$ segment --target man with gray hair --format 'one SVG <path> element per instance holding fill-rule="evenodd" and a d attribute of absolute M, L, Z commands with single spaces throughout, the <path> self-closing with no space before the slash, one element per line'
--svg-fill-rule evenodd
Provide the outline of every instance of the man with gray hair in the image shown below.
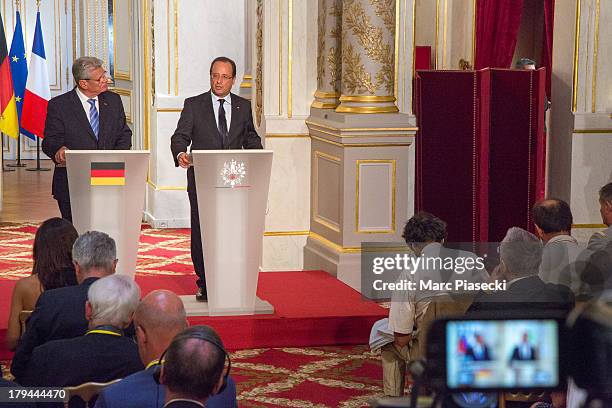
<path fill-rule="evenodd" d="M 167 390 L 154 381 L 154 374 L 159 368 L 161 356 L 169 346 L 176 335 L 186 329 L 188 324 L 183 303 L 175 293 L 167 290 L 157 290 L 150 293 L 142 299 L 134 315 L 134 323 L 140 359 L 146 368 L 103 390 L 96 403 L 95 408 L 116 408 L 128 406 L 132 408 L 163 408 Z M 206 406 L 210 408 L 222 408 L 236 407 L 236 388 L 233 380 L 228 377 L 226 389 L 208 399 Z"/>
<path fill-rule="evenodd" d="M 24 374 L 34 348 L 53 340 L 72 338 L 83 335 L 87 331 L 88 324 L 85 313 L 85 303 L 88 298 L 88 290 L 93 283 L 100 278 L 113 274 L 117 263 L 115 241 L 104 232 L 90 231 L 79 236 L 73 245 L 72 253 L 78 285 L 65 287 L 43 292 L 39 298 L 35 308 L 27 324 L 27 328 L 17 347 L 12 363 L 11 371 L 18 381 Z"/>
<path fill-rule="evenodd" d="M 500 245 L 500 265 L 492 275 L 493 279 L 506 280 L 508 288 L 504 291 L 488 293 L 481 292 L 469 308 L 467 312 L 494 311 L 500 316 L 506 314 L 511 316 L 517 312 L 534 313 L 540 313 L 545 310 L 567 313 L 574 307 L 574 296 L 568 287 L 561 285 L 543 282 L 538 275 L 542 254 L 542 244 L 536 236 L 526 230 L 516 227 L 512 227 L 507 232 Z"/>
<path fill-rule="evenodd" d="M 62 217 L 72 222 L 69 191 L 67 179 L 65 151 L 69 149 L 90 150 L 126 150 L 131 148 L 132 133 L 126 122 L 126 117 L 120 96 L 107 90 L 112 79 L 103 67 L 103 61 L 94 57 L 82 57 L 73 62 L 72 71 L 76 86 L 73 90 L 51 99 L 48 104 L 42 149 L 56 164 L 53 179 L 52 193 L 58 204 Z"/>
<path fill-rule="evenodd" d="M 74 386 L 87 382 L 106 382 L 124 377 L 143 369 L 136 344 L 129 338 L 124 336 L 123 330 L 129 326 L 140 298 L 140 288 L 131 278 L 121 275 L 112 275 L 100 279 L 93 283 L 89 289 L 85 308 L 88 322 L 88 331 L 82 336 L 70 339 L 57 340 L 45 343 L 34 350 L 26 374 L 21 380 L 21 385 L 57 387 Z"/>
<path fill-rule="evenodd" d="M 602 218 L 602 222 L 608 227 L 604 230 L 593 234 L 590 239 L 588 244 L 587 249 L 591 251 L 604 250 L 612 241 L 612 182 L 609 182 L 600 189 L 599 194 L 600 213 Z"/>

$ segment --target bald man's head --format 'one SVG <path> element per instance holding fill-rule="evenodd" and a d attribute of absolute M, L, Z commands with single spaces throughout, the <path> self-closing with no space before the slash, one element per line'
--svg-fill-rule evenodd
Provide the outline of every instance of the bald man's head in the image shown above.
<path fill-rule="evenodd" d="M 161 354 L 169 345 L 175 335 L 183 330 L 188 326 L 185 309 L 182 300 L 174 293 L 167 290 L 156 290 L 145 296 L 141 301 L 134 314 L 134 319 L 140 355 L 142 360 L 145 365 L 155 359 L 159 358 Z"/>

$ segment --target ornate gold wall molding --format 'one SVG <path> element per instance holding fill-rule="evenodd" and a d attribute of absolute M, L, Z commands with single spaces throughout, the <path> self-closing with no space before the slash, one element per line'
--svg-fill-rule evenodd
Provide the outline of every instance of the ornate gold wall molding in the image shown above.
<path fill-rule="evenodd" d="M 263 112 L 263 37 L 263 0 L 257 0 L 256 14 L 257 16 L 256 41 L 256 58 L 255 83 L 256 88 L 255 101 L 255 120 L 258 127 L 260 126 Z"/>

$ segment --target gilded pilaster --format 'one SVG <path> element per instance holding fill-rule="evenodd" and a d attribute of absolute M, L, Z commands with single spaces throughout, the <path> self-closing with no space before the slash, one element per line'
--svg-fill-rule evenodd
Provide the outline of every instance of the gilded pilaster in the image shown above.
<path fill-rule="evenodd" d="M 395 50 L 396 0 L 342 0 L 342 72 L 340 105 L 336 108 L 336 112 L 351 113 L 384 113 L 399 112 L 395 102 L 394 90 L 395 72 Z"/>
<path fill-rule="evenodd" d="M 317 90 L 314 95 L 315 99 L 311 107 L 327 109 L 334 109 L 338 106 L 341 88 L 341 59 L 342 7 L 342 0 L 319 0 L 318 5 L 318 32 L 317 55 Z"/>
<path fill-rule="evenodd" d="M 254 6 L 256 5 L 255 2 L 249 0 L 245 0 L 245 51 L 244 74 L 243 79 L 240 85 L 240 95 L 250 100 L 252 96 L 253 77 L 252 72 L 253 49 L 254 43 L 252 40 L 255 35 L 255 30 L 253 26 L 253 21 L 255 13 Z"/>

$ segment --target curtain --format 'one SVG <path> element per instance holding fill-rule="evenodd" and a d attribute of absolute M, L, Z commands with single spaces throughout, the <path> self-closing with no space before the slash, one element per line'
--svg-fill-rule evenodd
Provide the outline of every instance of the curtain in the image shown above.
<path fill-rule="evenodd" d="M 541 66 L 546 68 L 546 93 L 548 100 L 551 100 L 551 87 L 552 65 L 553 35 L 553 30 L 554 8 L 555 0 L 544 0 L 544 21 L 543 40 L 541 60 Z"/>
<path fill-rule="evenodd" d="M 476 19 L 476 46 L 475 69 L 480 69 L 488 67 L 497 68 L 509 68 L 511 64 L 516 45 L 520 23 L 523 6 L 523 0 L 477 0 Z"/>

